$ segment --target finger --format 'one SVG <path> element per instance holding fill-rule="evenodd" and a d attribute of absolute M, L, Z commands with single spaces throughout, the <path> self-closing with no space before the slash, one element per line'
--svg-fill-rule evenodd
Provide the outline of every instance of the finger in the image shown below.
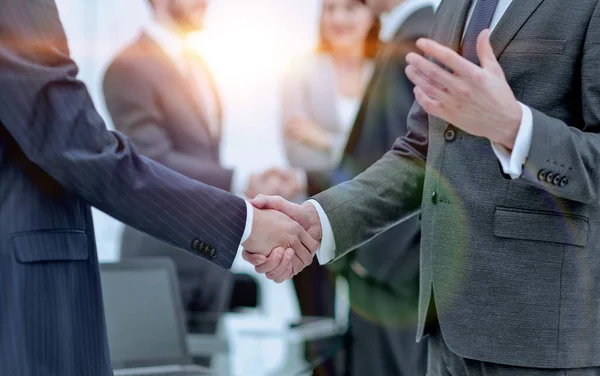
<path fill-rule="evenodd" d="M 255 271 L 260 274 L 263 274 L 271 272 L 280 264 L 283 258 L 284 250 L 283 248 L 275 248 L 266 259 L 266 262 L 261 265 L 255 267 Z"/>
<path fill-rule="evenodd" d="M 448 121 L 443 115 L 443 108 L 441 103 L 431 98 L 424 93 L 419 87 L 415 87 L 413 91 L 414 91 L 415 97 L 416 100 L 427 113 L 433 116 L 441 118 Z"/>
<path fill-rule="evenodd" d="M 442 88 L 446 88 L 450 90 L 454 89 L 459 83 L 459 79 L 457 77 L 433 62 L 416 53 L 409 53 L 406 59 L 410 66 L 414 66 L 418 72 L 419 72 L 428 79 Z"/>
<path fill-rule="evenodd" d="M 291 248 L 284 251 L 284 256 L 281 263 L 271 272 L 267 274 L 267 278 L 276 281 L 285 276 L 289 268 L 291 267 L 294 256 L 294 252 Z"/>
<path fill-rule="evenodd" d="M 451 69 L 457 75 L 467 77 L 473 77 L 473 76 L 479 67 L 471 62 L 465 59 L 453 50 L 427 38 L 422 38 L 417 41 L 417 46 L 425 55 L 430 56 L 439 61 L 443 65 Z"/>
<path fill-rule="evenodd" d="M 496 58 L 492 47 L 489 39 L 490 33 L 488 29 L 485 29 L 479 34 L 477 42 L 477 52 L 479 59 L 481 67 L 486 68 L 492 68 L 499 65 Z"/>
<path fill-rule="evenodd" d="M 244 250 L 242 254 L 242 258 L 247 262 L 255 266 L 263 265 L 267 260 L 267 258 L 263 255 L 259 254 L 251 253 L 245 250 Z"/>
<path fill-rule="evenodd" d="M 253 199 L 249 201 L 252 205 L 258 209 L 272 209 L 277 210 L 277 208 L 280 204 L 279 200 L 278 200 L 277 196 L 268 196 L 263 194 L 259 194 Z"/>
<path fill-rule="evenodd" d="M 299 237 L 301 242 L 308 250 L 313 256 L 317 251 L 319 247 L 320 243 L 320 242 L 315 239 L 309 234 L 304 230 L 302 230 Z"/>
<path fill-rule="evenodd" d="M 290 263 L 287 268 L 284 274 L 278 278 L 274 280 L 277 283 L 282 283 L 287 280 L 290 280 L 294 275 L 293 271 L 293 267 L 292 263 Z M 293 249 L 292 252 L 293 254 Z"/>
<path fill-rule="evenodd" d="M 295 210 L 296 205 L 286 200 L 282 197 L 278 196 L 269 196 L 259 195 L 254 199 L 249 202 L 254 206 L 259 209 L 270 209 L 279 211 L 287 215 L 291 218 L 297 221 L 300 219 L 294 217 L 298 216 Z"/>
<path fill-rule="evenodd" d="M 292 262 L 293 272 L 294 275 L 296 275 L 300 273 L 305 267 L 305 266 L 302 260 L 296 256 L 295 256 Z"/>
<path fill-rule="evenodd" d="M 430 97 L 437 100 L 442 102 L 449 103 L 452 99 L 446 91 L 433 82 L 421 72 L 413 65 L 408 65 L 405 70 L 407 76 L 414 85 L 420 88 Z"/>
<path fill-rule="evenodd" d="M 300 258 L 302 262 L 305 267 L 311 264 L 314 256 L 303 244 L 297 236 L 292 242 L 292 247 L 297 257 Z"/>

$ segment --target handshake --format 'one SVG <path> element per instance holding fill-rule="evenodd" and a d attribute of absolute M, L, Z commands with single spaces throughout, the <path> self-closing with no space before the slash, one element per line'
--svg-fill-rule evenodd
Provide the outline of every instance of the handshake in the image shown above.
<path fill-rule="evenodd" d="M 309 201 L 301 205 L 292 203 L 279 196 L 270 196 L 260 195 L 249 201 L 254 206 L 252 229 L 250 236 L 242 245 L 244 249 L 243 259 L 255 266 L 256 271 L 261 274 L 266 274 L 267 278 L 278 283 L 290 279 L 312 263 L 315 254 L 319 247 L 322 235 L 320 219 L 315 207 Z"/>

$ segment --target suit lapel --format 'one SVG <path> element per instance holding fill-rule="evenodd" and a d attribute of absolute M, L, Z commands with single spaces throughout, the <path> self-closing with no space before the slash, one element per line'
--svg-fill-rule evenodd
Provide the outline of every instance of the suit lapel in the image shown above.
<path fill-rule="evenodd" d="M 545 0 L 514 0 L 511 4 L 490 36 L 490 42 L 497 58 L 499 58 L 507 46 L 521 28 L 529 18 L 541 4 Z"/>
<path fill-rule="evenodd" d="M 467 19 L 470 8 L 473 0 L 457 0 L 458 4 L 457 3 L 458 8 L 454 13 L 453 11 L 454 16 L 450 25 L 449 32 L 449 38 L 447 42 L 448 47 L 452 48 L 455 51 L 459 51 L 463 33 Z"/>
<path fill-rule="evenodd" d="M 203 77 L 207 82 L 214 99 L 217 114 L 217 125 L 218 129 L 217 137 L 220 138 L 222 130 L 222 110 L 220 100 L 218 93 L 217 87 L 207 63 L 200 55 L 194 55 L 192 58 L 194 64 L 196 64 L 203 72 Z M 206 123 L 209 128 L 210 115 L 208 114 L 204 104 L 199 96 L 198 89 L 192 86 L 194 82 L 189 80 L 185 80 L 188 82 L 188 87 L 191 94 L 195 100 L 195 104 L 196 102 L 198 111 L 202 113 L 202 116 Z"/>
<path fill-rule="evenodd" d="M 167 80 L 175 85 L 177 90 L 185 92 L 183 96 L 191 107 L 199 119 L 199 122 L 208 134 L 208 135 L 212 134 L 209 128 L 208 120 L 203 111 L 199 108 L 199 104 L 196 99 L 196 95 L 193 91 L 188 78 L 186 78 L 172 60 L 152 38 L 143 32 L 140 38 L 145 48 L 146 52 L 159 67 L 160 69 L 169 79 Z"/>

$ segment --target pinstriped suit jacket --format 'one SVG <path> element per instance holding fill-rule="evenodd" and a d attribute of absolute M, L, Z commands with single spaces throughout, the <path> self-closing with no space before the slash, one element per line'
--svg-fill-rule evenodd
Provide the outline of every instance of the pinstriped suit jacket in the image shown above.
<path fill-rule="evenodd" d="M 225 268 L 231 266 L 245 226 L 246 208 L 243 200 L 185 177 L 139 155 L 125 136 L 108 131 L 95 109 L 84 85 L 76 80 L 77 68 L 70 58 L 66 41 L 53 0 L 0 0 L 0 347 L 0 375 L 23 376 L 106 376 L 111 374 L 90 205 L 95 206 L 127 224 L 151 234 L 166 242 L 204 257 Z"/>

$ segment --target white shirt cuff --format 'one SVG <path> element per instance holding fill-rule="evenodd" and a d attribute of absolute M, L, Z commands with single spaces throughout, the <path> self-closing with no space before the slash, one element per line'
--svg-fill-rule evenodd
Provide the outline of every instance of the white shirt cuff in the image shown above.
<path fill-rule="evenodd" d="M 530 151 L 533 131 L 533 119 L 531 109 L 521 103 L 519 103 L 522 109 L 522 120 L 517 134 L 512 152 L 502 145 L 492 142 L 492 148 L 500 163 L 505 174 L 510 175 L 511 179 L 516 179 L 520 177 L 525 163 Z"/>
<path fill-rule="evenodd" d="M 307 201 L 312 204 L 317 211 L 321 223 L 322 233 L 321 245 L 320 246 L 316 253 L 318 261 L 322 265 L 329 263 L 335 259 L 335 241 L 332 227 L 330 222 L 324 210 L 320 204 L 315 200 L 311 200 L 313 199 Z"/>
<path fill-rule="evenodd" d="M 247 174 L 242 173 L 240 170 L 234 170 L 232 175 L 231 192 L 233 194 L 240 197 L 245 197 L 245 193 L 248 187 L 249 178 L 248 178 Z"/>
<path fill-rule="evenodd" d="M 246 221 L 246 223 L 244 231 L 238 249 L 238 253 L 239 253 L 243 250 L 243 246 L 242 245 L 250 236 L 252 231 L 253 217 L 253 206 L 247 201 L 245 201 L 247 210 Z"/>

